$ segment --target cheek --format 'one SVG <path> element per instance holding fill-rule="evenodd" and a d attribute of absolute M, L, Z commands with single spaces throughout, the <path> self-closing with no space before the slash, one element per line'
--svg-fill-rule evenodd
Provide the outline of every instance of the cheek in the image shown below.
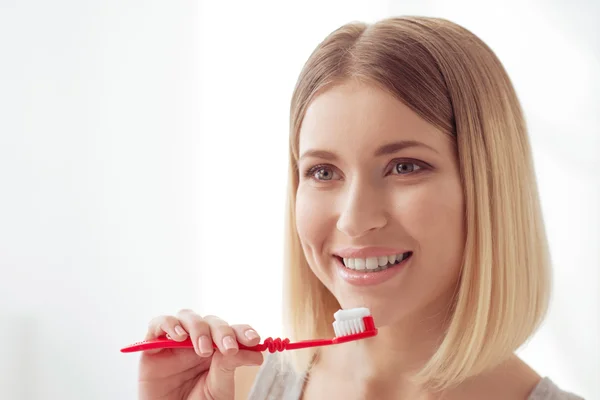
<path fill-rule="evenodd" d="M 399 220 L 403 222 L 404 227 L 412 238 L 416 241 L 424 263 L 423 268 L 439 269 L 441 267 L 448 267 L 454 270 L 460 267 L 464 242 L 464 206 L 462 190 L 459 182 L 447 181 L 436 185 L 424 185 L 417 188 L 407 196 L 402 196 L 401 205 L 397 210 Z"/>
<path fill-rule="evenodd" d="M 304 243 L 311 236 L 310 230 L 311 225 L 309 222 L 312 218 L 312 214 L 311 209 L 305 195 L 301 189 L 299 189 L 296 196 L 295 217 L 295 221 L 297 230 L 300 240 Z"/>
<path fill-rule="evenodd" d="M 297 191 L 295 212 L 296 216 L 296 228 L 307 263 L 314 274 L 329 290 L 332 290 L 331 283 L 332 281 L 327 269 L 324 264 L 327 260 L 321 260 L 325 243 L 331 235 L 330 223 L 331 217 L 331 209 L 328 210 L 328 203 L 323 201 L 323 196 L 313 190 L 303 190 L 301 185 Z"/>
<path fill-rule="evenodd" d="M 303 189 L 302 184 L 297 191 L 295 212 L 296 216 L 296 226 L 299 237 L 309 262 L 312 266 L 313 263 L 311 259 L 316 251 L 322 247 L 328 235 L 327 228 L 327 208 L 312 191 Z"/>

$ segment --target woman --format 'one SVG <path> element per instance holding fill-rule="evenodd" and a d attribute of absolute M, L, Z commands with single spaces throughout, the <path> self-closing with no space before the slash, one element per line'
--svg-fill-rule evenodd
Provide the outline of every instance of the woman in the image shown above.
<path fill-rule="evenodd" d="M 369 307 L 380 332 L 376 337 L 343 345 L 268 355 L 238 350 L 237 341 L 249 346 L 259 343 L 259 336 L 249 325 L 230 325 L 215 316 L 201 317 L 189 310 L 152 320 L 147 339 L 166 333 L 176 340 L 192 339 L 196 349 L 142 354 L 140 369 L 141 399 L 228 399 L 239 398 L 264 399 L 577 399 L 525 365 L 514 353 L 535 331 L 545 315 L 549 293 L 549 258 L 528 137 L 519 102 L 507 74 L 491 50 L 471 32 L 446 20 L 430 18 L 391 18 L 369 26 L 358 23 L 345 25 L 328 36 L 311 55 L 299 78 L 291 106 L 290 154 L 287 238 L 286 303 L 287 326 L 291 340 L 334 336 L 331 326 L 332 314 L 340 308 Z M 219 350 L 212 353 L 213 339 Z"/>

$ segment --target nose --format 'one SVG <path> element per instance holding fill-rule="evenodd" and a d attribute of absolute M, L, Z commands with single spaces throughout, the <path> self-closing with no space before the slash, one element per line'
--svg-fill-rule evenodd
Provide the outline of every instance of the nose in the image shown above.
<path fill-rule="evenodd" d="M 337 221 L 337 229 L 348 236 L 354 238 L 361 237 L 368 233 L 384 227 L 388 222 L 389 217 L 385 208 L 385 199 L 382 193 L 373 185 L 364 184 L 359 182 L 354 182 L 340 199 L 341 208 L 339 217 Z"/>

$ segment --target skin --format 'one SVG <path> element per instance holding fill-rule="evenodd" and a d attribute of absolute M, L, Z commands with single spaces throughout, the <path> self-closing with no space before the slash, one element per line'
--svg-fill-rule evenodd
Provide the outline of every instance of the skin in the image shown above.
<path fill-rule="evenodd" d="M 165 334 L 177 341 L 183 341 L 190 337 L 194 345 L 194 349 L 166 349 L 143 352 L 140 359 L 138 389 L 140 400 L 230 400 L 238 397 L 241 388 L 235 388 L 236 369 L 245 366 L 260 366 L 263 361 L 262 353 L 239 349 L 237 341 L 245 345 L 252 346 L 260 343 L 260 338 L 254 329 L 247 325 L 231 325 L 215 316 L 206 316 L 202 317 L 191 310 L 182 310 L 174 316 L 169 315 L 156 317 L 150 322 L 145 340 L 153 339 Z M 217 345 L 217 349 L 213 350 L 211 340 Z"/>
<path fill-rule="evenodd" d="M 297 193 L 296 220 L 299 236 L 311 269 L 337 299 L 343 308 L 369 307 L 380 332 L 376 337 L 347 344 L 322 348 L 305 387 L 303 399 L 438 399 L 526 399 L 541 377 L 515 356 L 493 370 L 469 380 L 443 394 L 428 392 L 411 381 L 411 377 L 432 353 L 443 332 L 445 319 L 457 284 L 464 247 L 464 201 L 455 149 L 450 138 L 422 119 L 401 102 L 375 87 L 353 81 L 335 86 L 320 94 L 309 106 L 300 133 L 300 181 Z M 177 315 L 157 317 L 150 323 L 146 340 L 165 334 L 179 341 L 191 338 L 195 349 L 164 350 L 143 353 L 140 361 L 139 388 L 141 400 L 217 400 L 246 399 L 258 367 L 263 361 L 262 354 L 225 346 L 225 337 L 231 337 L 246 345 L 255 345 L 261 340 L 249 325 L 232 325 L 214 316 L 200 316 L 190 310 L 182 310 Z M 390 279 L 377 285 L 359 287 L 351 285 L 339 277 L 333 253 L 340 247 L 384 246 L 414 252 L 403 268 Z M 380 147 L 399 141 L 410 142 L 414 145 L 375 156 Z M 202 337 L 217 344 L 218 350 L 203 352 L 199 345 Z M 309 155 L 315 149 L 322 153 Z"/>
<path fill-rule="evenodd" d="M 404 104 L 386 92 L 373 86 L 353 81 L 333 87 L 318 96 L 308 108 L 299 136 L 300 181 L 297 193 L 296 221 L 299 236 L 310 267 L 314 273 L 334 295 L 343 308 L 369 307 L 379 329 L 378 337 L 346 345 L 323 348 L 305 390 L 304 399 L 320 398 L 319 394 L 328 393 L 328 398 L 342 399 L 389 398 L 429 399 L 438 397 L 409 381 L 434 351 L 436 342 L 443 336 L 444 324 L 458 280 L 464 247 L 464 201 L 455 147 L 449 137 L 421 118 Z M 340 268 L 333 255 L 339 248 L 381 246 L 414 252 L 408 264 L 390 279 L 378 285 L 357 287 L 343 280 L 336 271 Z M 490 398 L 489 390 L 501 380 L 499 395 L 525 399 L 539 378 L 516 357 L 497 369 L 502 378 L 495 379 L 493 374 L 473 380 L 446 394 L 444 398 Z M 388 154 L 376 155 L 379 148 L 399 141 L 413 142 L 417 144 Z M 332 154 L 314 154 L 315 149 Z"/>
<path fill-rule="evenodd" d="M 378 325 L 387 326 L 406 325 L 407 319 L 417 321 L 425 317 L 438 320 L 445 315 L 459 275 L 464 240 L 462 187 L 453 144 L 450 138 L 420 118 L 407 107 L 384 92 L 355 82 L 335 87 L 316 98 L 307 111 L 299 137 L 299 167 L 301 176 L 297 193 L 296 220 L 299 237 L 311 269 L 345 308 L 369 307 Z M 338 248 L 378 246 L 396 248 L 400 251 L 412 251 L 411 265 L 393 279 L 374 287 L 356 288 L 338 277 L 332 255 Z M 417 145 L 379 156 L 374 155 L 382 146 L 400 141 L 413 141 Z M 336 155 L 336 161 L 309 155 L 312 150 L 325 150 Z M 315 166 L 319 169 L 309 177 L 304 173 Z M 328 174 L 328 180 L 321 178 L 322 174 Z M 396 338 L 398 332 L 388 332 Z"/>

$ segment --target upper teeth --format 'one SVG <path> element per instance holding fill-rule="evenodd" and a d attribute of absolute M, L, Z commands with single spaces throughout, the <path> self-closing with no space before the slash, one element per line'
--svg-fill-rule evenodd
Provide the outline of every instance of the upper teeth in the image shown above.
<path fill-rule="evenodd" d="M 405 253 L 402 253 L 393 255 L 377 257 L 359 258 L 343 258 L 343 262 L 346 267 L 351 269 L 358 270 L 374 270 L 380 268 L 384 269 L 388 266 L 402 261 L 410 255 L 410 251 Z"/>

